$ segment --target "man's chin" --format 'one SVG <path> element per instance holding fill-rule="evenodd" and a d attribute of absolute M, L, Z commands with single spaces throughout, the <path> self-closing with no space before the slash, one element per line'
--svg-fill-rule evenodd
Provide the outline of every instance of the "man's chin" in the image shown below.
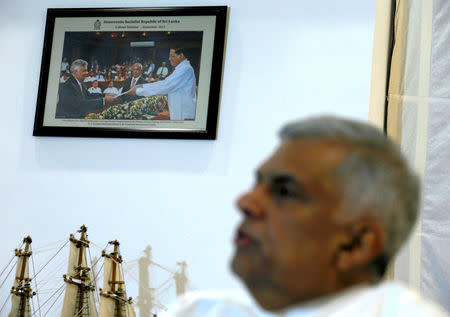
<path fill-rule="evenodd" d="M 248 253 L 236 251 L 230 263 L 231 271 L 242 280 L 245 282 L 257 278 L 263 273 L 264 268 L 258 260 L 253 256 Z"/>

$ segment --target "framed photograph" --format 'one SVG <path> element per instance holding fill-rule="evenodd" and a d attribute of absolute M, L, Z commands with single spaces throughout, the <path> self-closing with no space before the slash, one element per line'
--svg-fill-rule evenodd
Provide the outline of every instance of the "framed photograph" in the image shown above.
<path fill-rule="evenodd" d="M 209 7 L 122 8 L 64 9 L 48 9 L 43 50 L 42 63 L 33 136 L 153 138 L 194 139 L 216 139 L 227 13 L 227 6 Z"/>

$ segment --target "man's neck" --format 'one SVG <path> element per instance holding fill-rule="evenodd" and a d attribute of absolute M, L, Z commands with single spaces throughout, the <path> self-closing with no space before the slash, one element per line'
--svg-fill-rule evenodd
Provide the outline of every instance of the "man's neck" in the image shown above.
<path fill-rule="evenodd" d="M 187 59 L 186 58 L 182 60 L 175 68 L 176 68 L 180 65 L 184 63 Z"/>
<path fill-rule="evenodd" d="M 350 273 L 346 276 L 344 274 L 328 285 L 327 288 L 323 288 L 320 293 L 315 294 L 310 291 L 303 294 L 297 291 L 285 289 L 269 281 L 260 283 L 251 282 L 247 281 L 246 284 L 249 291 L 259 304 L 260 306 L 269 311 L 279 311 L 294 305 L 299 305 L 339 294 L 353 288 L 374 284 L 379 281 L 374 275 L 361 268 L 358 272 Z"/>

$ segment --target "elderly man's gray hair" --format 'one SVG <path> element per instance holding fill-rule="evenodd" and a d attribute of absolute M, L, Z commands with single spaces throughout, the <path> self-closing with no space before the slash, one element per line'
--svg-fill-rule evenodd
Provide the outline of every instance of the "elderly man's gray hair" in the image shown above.
<path fill-rule="evenodd" d="M 144 66 L 140 63 L 136 63 L 132 65 L 132 67 L 137 66 L 138 66 L 141 71 L 142 71 L 143 67 Z"/>
<path fill-rule="evenodd" d="M 336 179 L 343 198 L 340 208 L 352 217 L 357 217 L 363 215 L 369 215 L 379 219 L 386 232 L 386 247 L 383 253 L 376 259 L 377 263 L 374 263 L 379 274 L 383 273 L 389 260 L 398 250 L 407 238 L 413 227 L 418 213 L 420 197 L 420 183 L 418 178 L 412 170 L 396 145 L 378 129 L 366 123 L 343 119 L 330 116 L 322 116 L 299 121 L 286 125 L 281 131 L 280 135 L 283 141 L 294 139 L 311 138 L 319 139 L 341 144 L 347 151 L 347 155 L 331 175 Z"/>
<path fill-rule="evenodd" d="M 79 70 L 83 67 L 86 67 L 87 69 L 88 64 L 85 60 L 79 59 L 78 59 L 73 62 L 72 63 L 70 67 L 70 72 L 72 73 Z"/>

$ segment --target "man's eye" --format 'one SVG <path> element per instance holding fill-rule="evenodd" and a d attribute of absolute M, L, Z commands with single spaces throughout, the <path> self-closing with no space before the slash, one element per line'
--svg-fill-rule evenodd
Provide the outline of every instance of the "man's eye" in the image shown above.
<path fill-rule="evenodd" d="M 280 198 L 294 198 L 296 193 L 287 186 L 283 184 L 275 184 L 272 190 L 274 195 L 278 196 Z"/>

